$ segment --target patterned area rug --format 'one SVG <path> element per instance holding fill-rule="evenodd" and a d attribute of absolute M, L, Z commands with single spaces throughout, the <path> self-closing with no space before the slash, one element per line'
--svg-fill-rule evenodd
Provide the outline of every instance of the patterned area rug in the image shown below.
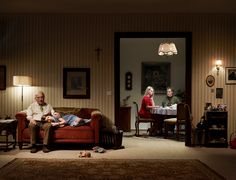
<path fill-rule="evenodd" d="M 64 179 L 68 179 L 72 180 L 77 179 L 122 179 L 131 180 L 133 179 L 138 180 L 145 179 L 150 180 L 154 179 L 163 180 L 181 179 L 185 180 L 204 180 L 208 179 L 212 180 L 225 179 L 219 175 L 199 160 L 162 160 L 164 159 L 149 160 L 117 159 L 36 159 L 18 158 L 20 159 L 15 159 L 0 169 L 0 180 L 24 179 L 43 180 Z"/>

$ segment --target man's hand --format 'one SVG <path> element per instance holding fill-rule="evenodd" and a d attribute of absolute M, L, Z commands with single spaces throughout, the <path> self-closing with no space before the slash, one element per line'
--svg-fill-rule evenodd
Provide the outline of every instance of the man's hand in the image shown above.
<path fill-rule="evenodd" d="M 32 124 L 36 125 L 36 121 L 33 119 L 31 119 L 30 122 L 30 124 Z"/>
<path fill-rule="evenodd" d="M 48 116 L 44 115 L 43 115 L 41 119 L 41 121 L 46 121 L 46 117 Z"/>

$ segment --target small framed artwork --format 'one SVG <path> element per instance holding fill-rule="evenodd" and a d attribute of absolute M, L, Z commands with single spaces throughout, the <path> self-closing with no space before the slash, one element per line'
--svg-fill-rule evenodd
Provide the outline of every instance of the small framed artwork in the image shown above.
<path fill-rule="evenodd" d="M 88 68 L 64 68 L 63 71 L 63 98 L 74 99 L 89 99 L 90 97 L 90 69 Z"/>
<path fill-rule="evenodd" d="M 225 70 L 225 75 L 226 81 L 225 79 L 226 84 L 236 84 L 236 67 L 226 67 Z"/>
<path fill-rule="evenodd" d="M 223 88 L 216 88 L 216 98 L 223 98 Z"/>
<path fill-rule="evenodd" d="M 206 78 L 206 83 L 208 87 L 210 87 L 214 86 L 215 82 L 215 80 L 214 76 L 210 75 L 209 74 Z"/>
<path fill-rule="evenodd" d="M 6 90 L 6 66 L 4 65 L 0 65 L 0 90 Z"/>

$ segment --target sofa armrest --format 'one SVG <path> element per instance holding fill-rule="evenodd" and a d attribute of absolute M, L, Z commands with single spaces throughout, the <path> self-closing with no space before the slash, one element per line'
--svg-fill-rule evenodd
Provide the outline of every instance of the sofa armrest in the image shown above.
<path fill-rule="evenodd" d="M 27 120 L 26 118 L 27 116 L 25 112 L 17 112 L 15 116 L 18 121 L 18 142 L 22 142 L 23 138 L 23 134 L 22 134 L 24 129 L 27 127 Z"/>
<path fill-rule="evenodd" d="M 102 113 L 100 111 L 96 110 L 97 111 L 93 111 L 91 114 L 91 119 L 90 126 L 94 129 L 95 133 L 95 143 L 98 144 L 99 144 L 99 135 L 101 127 L 102 121 Z"/>

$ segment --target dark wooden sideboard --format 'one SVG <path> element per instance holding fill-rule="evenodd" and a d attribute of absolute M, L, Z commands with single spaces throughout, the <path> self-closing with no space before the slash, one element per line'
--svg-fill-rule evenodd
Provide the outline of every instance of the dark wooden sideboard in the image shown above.
<path fill-rule="evenodd" d="M 130 132 L 131 130 L 130 123 L 131 125 L 131 107 L 129 106 L 121 106 L 119 110 L 119 128 L 125 132 Z"/>

